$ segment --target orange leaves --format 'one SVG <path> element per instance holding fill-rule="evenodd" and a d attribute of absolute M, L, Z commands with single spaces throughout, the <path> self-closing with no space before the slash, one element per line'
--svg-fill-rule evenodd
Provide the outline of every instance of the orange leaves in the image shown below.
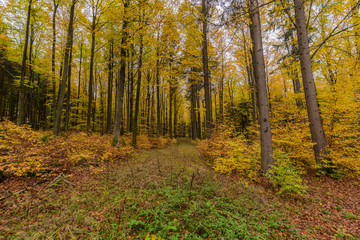
<path fill-rule="evenodd" d="M 130 138 L 126 137 L 122 137 L 120 147 L 116 148 L 111 146 L 111 136 L 94 133 L 90 134 L 73 132 L 64 137 L 53 138 L 51 132 L 38 131 L 34 131 L 27 127 L 19 127 L 10 121 L 0 122 L 0 171 L 18 176 L 28 176 L 43 175 L 50 172 L 59 172 L 68 171 L 75 167 L 82 167 L 99 166 L 103 163 L 109 161 L 113 162 L 117 161 L 121 161 L 130 156 L 135 151 L 130 145 Z M 151 139 L 145 136 L 140 136 L 138 143 L 140 149 L 157 148 L 161 148 L 173 142 L 165 138 Z"/>

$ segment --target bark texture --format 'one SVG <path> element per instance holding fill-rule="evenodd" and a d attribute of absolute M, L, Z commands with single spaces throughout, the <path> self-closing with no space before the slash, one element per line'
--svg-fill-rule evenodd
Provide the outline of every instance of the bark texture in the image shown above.
<path fill-rule="evenodd" d="M 27 67 L 26 61 L 27 59 L 27 53 L 29 38 L 30 20 L 31 14 L 32 0 L 29 0 L 29 2 L 27 16 L 26 28 L 25 39 L 23 54 L 21 69 L 20 89 L 19 96 L 18 106 L 17 123 L 19 125 L 21 125 L 25 123 L 25 119 L 26 113 L 25 114 L 26 106 L 26 92 L 25 79 Z"/>
<path fill-rule="evenodd" d="M 294 0 L 295 8 L 295 16 L 299 48 L 301 68 L 305 97 L 310 125 L 312 140 L 315 144 L 314 147 L 313 146 L 317 164 L 321 164 L 324 156 L 326 155 L 326 141 L 322 123 L 320 115 L 314 79 L 313 74 L 310 54 L 309 50 L 309 46 L 307 30 L 306 19 L 304 8 L 304 4 L 303 0 Z"/>
<path fill-rule="evenodd" d="M 260 119 L 260 127 L 261 149 L 261 167 L 263 171 L 267 171 L 274 163 L 273 156 L 271 129 L 270 123 L 269 110 L 267 91 L 265 66 L 263 50 L 262 37 L 261 29 L 260 16 L 258 6 L 258 0 L 250 0 L 251 18 L 251 24 L 250 28 L 252 41 L 253 45 L 253 54 L 254 62 L 253 60 L 256 87 L 257 87 L 258 104 Z"/>
<path fill-rule="evenodd" d="M 56 116 L 54 124 L 53 133 L 56 136 L 58 136 L 60 132 L 61 120 L 62 110 L 65 93 L 65 90 L 68 77 L 69 65 L 70 50 L 73 42 L 73 29 L 74 17 L 75 7 L 76 1 L 74 0 L 72 3 L 70 11 L 70 17 L 67 35 L 66 45 L 64 57 L 64 64 L 62 78 L 61 86 L 59 90 L 58 102 L 57 103 Z"/>

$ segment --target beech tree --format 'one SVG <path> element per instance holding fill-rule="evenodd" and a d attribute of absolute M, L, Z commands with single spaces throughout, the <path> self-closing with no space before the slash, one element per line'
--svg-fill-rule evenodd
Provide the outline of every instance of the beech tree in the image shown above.
<path fill-rule="evenodd" d="M 32 0 L 29 0 L 28 10 L 27 14 L 26 27 L 25 38 L 23 55 L 21 67 L 21 74 L 20 85 L 19 100 L 18 107 L 17 120 L 17 125 L 21 125 L 26 122 L 25 121 L 25 114 L 26 94 L 25 77 L 27 69 L 26 60 L 27 62 L 27 56 L 29 37 L 30 21 L 32 4 Z"/>
<path fill-rule="evenodd" d="M 58 136 L 60 132 L 61 123 L 61 119 L 63 104 L 65 93 L 66 84 L 68 79 L 68 74 L 70 66 L 70 52 L 72 47 L 73 41 L 73 35 L 74 29 L 73 29 L 75 10 L 76 0 L 73 0 L 70 9 L 70 14 L 67 34 L 65 51 L 63 64 L 64 68 L 59 93 L 57 104 L 56 112 L 56 116 L 54 124 L 53 133 L 56 136 Z"/>
<path fill-rule="evenodd" d="M 128 27 L 129 23 L 128 16 L 128 10 L 130 2 L 131 1 L 127 0 L 126 1 L 124 5 L 124 17 L 122 29 L 122 35 L 120 55 L 120 68 L 119 83 L 117 87 L 117 101 L 115 117 L 115 121 L 113 135 L 113 144 L 117 147 L 119 143 L 120 131 L 120 127 L 122 119 L 123 113 L 123 104 L 124 92 L 126 72 L 126 56 L 128 44 L 128 39 L 129 31 Z"/>

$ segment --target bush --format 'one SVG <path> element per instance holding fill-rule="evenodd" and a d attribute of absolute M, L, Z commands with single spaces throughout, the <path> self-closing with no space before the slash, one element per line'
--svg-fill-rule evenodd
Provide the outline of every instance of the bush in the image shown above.
<path fill-rule="evenodd" d="M 94 165 L 98 165 L 104 162 L 111 162 L 124 160 L 132 154 L 134 150 L 130 145 L 131 141 L 131 137 L 122 136 L 120 140 L 120 144 L 119 148 L 114 148 L 111 144 L 112 135 L 95 133 L 89 134 L 81 132 L 69 132 L 55 139 L 50 131 L 33 131 L 30 127 L 25 125 L 20 127 L 9 121 L 0 122 L 0 174 L 20 176 L 42 176 L 46 173 L 53 173 L 66 171 L 73 167 Z M 152 139 L 146 136 L 138 136 L 138 145 L 139 149 L 157 148 L 163 148 L 174 141 L 166 138 Z M 0 182 L 2 178 L 0 175 Z"/>
<path fill-rule="evenodd" d="M 247 175 L 251 177 L 255 175 L 260 168 L 260 161 L 257 160 L 260 158 L 260 147 L 258 144 L 254 144 L 248 141 L 243 135 L 233 136 L 234 128 L 223 127 L 213 134 L 210 140 L 204 140 L 199 143 L 198 147 L 204 157 L 213 167 L 217 172 L 224 174 L 239 173 L 237 174 Z"/>
<path fill-rule="evenodd" d="M 285 193 L 292 194 L 296 194 L 303 195 L 306 191 L 306 186 L 303 185 L 303 181 L 299 172 L 295 167 L 289 160 L 289 154 L 284 153 L 280 152 L 275 156 L 275 163 L 273 167 L 268 171 L 267 175 L 270 179 L 270 181 L 278 191 L 279 194 Z"/>

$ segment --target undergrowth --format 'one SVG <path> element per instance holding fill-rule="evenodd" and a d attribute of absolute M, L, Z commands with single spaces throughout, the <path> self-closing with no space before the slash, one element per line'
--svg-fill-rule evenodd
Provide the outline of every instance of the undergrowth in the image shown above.
<path fill-rule="evenodd" d="M 25 125 L 20 127 L 9 121 L 0 122 L 0 173 L 10 176 L 45 176 L 50 173 L 52 174 L 66 171 L 75 166 L 85 165 L 88 166 L 96 166 L 105 162 L 112 161 L 119 161 L 125 159 L 135 151 L 130 145 L 131 141 L 130 137 L 122 137 L 119 148 L 115 148 L 111 146 L 111 136 L 107 134 L 92 133 L 88 134 L 81 132 L 70 132 L 60 137 L 54 138 L 50 131 L 33 131 L 30 127 Z M 161 148 L 171 143 L 171 140 L 163 138 L 150 138 L 146 136 L 139 136 L 138 141 L 138 149 Z"/>
<path fill-rule="evenodd" d="M 204 173 L 195 172 L 190 167 L 186 168 L 179 167 L 165 173 L 150 169 L 144 169 L 139 172 L 132 172 L 138 167 L 134 166 L 129 169 L 119 169 L 110 176 L 102 175 L 84 183 L 76 188 L 62 192 L 60 188 L 48 189 L 29 204 L 31 193 L 27 194 L 28 201 L 9 200 L 8 205 L 11 211 L 6 215 L 8 230 L 3 232 L 3 237 L 10 236 L 17 238 L 41 239 L 45 237 L 49 239 L 73 239 L 77 238 L 96 239 L 216 239 L 286 239 L 290 236 L 294 238 L 301 237 L 293 226 L 279 213 L 275 209 L 256 200 L 249 191 L 219 183 Z M 150 159 L 146 157 L 147 161 L 156 161 L 154 156 Z M 161 157 L 162 164 L 167 155 Z"/>

